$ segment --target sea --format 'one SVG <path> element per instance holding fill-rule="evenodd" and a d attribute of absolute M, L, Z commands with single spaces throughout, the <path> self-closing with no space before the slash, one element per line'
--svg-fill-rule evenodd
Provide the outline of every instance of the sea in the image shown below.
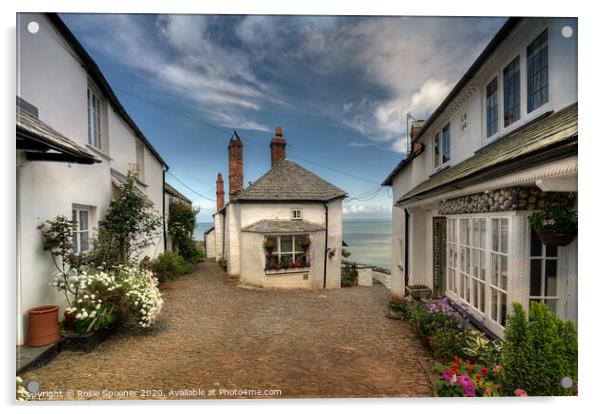
<path fill-rule="evenodd" d="M 386 268 L 390 268 L 391 246 L 391 234 L 392 224 L 390 219 L 374 218 L 353 218 L 353 219 L 343 219 L 343 239 L 348 246 L 344 248 L 351 252 L 351 256 L 345 259 L 353 262 L 367 264 Z M 203 240 L 205 231 L 212 227 L 213 223 L 197 223 L 194 234 L 194 239 Z"/>

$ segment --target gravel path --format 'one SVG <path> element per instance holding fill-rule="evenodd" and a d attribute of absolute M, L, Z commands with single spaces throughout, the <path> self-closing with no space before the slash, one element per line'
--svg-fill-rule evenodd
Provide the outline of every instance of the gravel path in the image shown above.
<path fill-rule="evenodd" d="M 87 354 L 63 351 L 49 364 L 21 375 L 26 380 L 35 379 L 41 386 L 40 391 L 63 391 L 54 398 L 77 399 L 125 398 L 130 399 L 170 398 L 329 397 L 371 397 L 432 396 L 432 387 L 424 367 L 430 365 L 430 359 L 405 322 L 390 320 L 384 316 L 388 292 L 382 285 L 326 291 L 278 290 L 254 290 L 225 285 L 225 275 L 215 263 L 207 262 L 198 265 L 193 273 L 167 284 L 163 290 L 165 305 L 156 325 L 148 332 L 124 329 Z"/>

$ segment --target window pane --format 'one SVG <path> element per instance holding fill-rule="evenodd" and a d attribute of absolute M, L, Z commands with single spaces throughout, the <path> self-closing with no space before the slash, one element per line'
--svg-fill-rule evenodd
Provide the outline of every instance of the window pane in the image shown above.
<path fill-rule="evenodd" d="M 493 320 L 498 321 L 498 301 L 497 292 L 495 289 L 491 288 L 491 310 L 490 315 Z"/>
<path fill-rule="evenodd" d="M 440 139 L 439 134 L 436 134 L 434 140 L 434 164 L 436 168 L 440 165 Z"/>
<path fill-rule="evenodd" d="M 87 251 L 89 248 L 89 242 L 88 238 L 89 234 L 88 230 L 80 233 L 80 237 L 81 251 Z"/>
<path fill-rule="evenodd" d="M 492 219 L 491 221 L 492 229 L 491 238 L 492 244 L 492 248 L 491 246 L 492 251 L 499 251 L 499 220 L 497 219 Z"/>
<path fill-rule="evenodd" d="M 480 257 L 481 275 L 481 280 L 485 280 L 486 276 L 486 268 L 485 257 L 485 253 L 486 252 L 482 251 L 480 253 Z"/>
<path fill-rule="evenodd" d="M 506 219 L 502 219 L 500 220 L 501 224 L 501 242 L 500 251 L 504 253 L 508 253 L 508 220 Z"/>
<path fill-rule="evenodd" d="M 479 282 L 475 279 L 473 279 L 472 290 L 472 297 L 471 302 L 473 305 L 473 306 L 477 307 L 478 301 L 478 290 Z"/>
<path fill-rule="evenodd" d="M 491 284 L 495 286 L 498 286 L 498 274 L 499 276 L 498 269 L 499 271 L 498 262 L 498 256 L 495 254 L 491 254 L 491 276 L 492 274 Z"/>
<path fill-rule="evenodd" d="M 79 229 L 82 230 L 88 230 L 88 211 L 84 210 L 80 210 L 79 213 Z"/>
<path fill-rule="evenodd" d="M 556 257 L 558 256 L 557 251 L 557 246 L 545 246 L 546 257 Z"/>
<path fill-rule="evenodd" d="M 555 314 L 558 314 L 558 300 L 556 299 L 546 299 L 544 301 L 551 312 Z"/>
<path fill-rule="evenodd" d="M 487 137 L 490 137 L 498 131 L 498 85 L 497 78 L 494 78 L 487 86 L 486 97 Z"/>
<path fill-rule="evenodd" d="M 504 126 L 507 126 L 520 119 L 520 77 L 519 56 L 514 61 L 507 66 L 503 71 L 504 91 Z"/>
<path fill-rule="evenodd" d="M 507 290 L 508 269 L 508 259 L 505 255 L 500 257 L 501 262 L 500 266 L 501 270 L 500 272 L 501 278 L 501 287 L 503 290 Z"/>
<path fill-rule="evenodd" d="M 280 239 L 281 252 L 284 253 L 291 253 L 292 251 L 292 236 L 281 236 Z"/>
<path fill-rule="evenodd" d="M 530 240 L 530 255 L 533 257 L 538 257 L 542 255 L 542 243 L 535 231 L 536 230 L 531 229 L 530 231 L 531 235 Z"/>
<path fill-rule="evenodd" d="M 500 293 L 501 321 L 500 320 L 501 325 L 505 325 L 507 309 L 506 301 L 507 303 L 507 298 L 506 294 L 502 293 Z"/>
<path fill-rule="evenodd" d="M 542 261 L 539 259 L 532 259 L 530 265 L 530 296 L 541 296 L 542 294 L 541 281 L 542 283 Z"/>
<path fill-rule="evenodd" d="M 480 229 L 481 233 L 480 242 L 481 243 L 480 246 L 481 248 L 485 248 L 486 246 L 486 220 L 484 219 L 480 219 Z M 485 261 L 481 262 L 484 263 L 484 262 Z"/>
<path fill-rule="evenodd" d="M 480 287 L 479 293 L 480 297 L 479 310 L 481 310 L 481 312 L 485 312 L 485 286 L 483 283 L 479 283 Z"/>
<path fill-rule="evenodd" d="M 444 163 L 450 160 L 451 149 L 450 136 L 450 128 L 449 124 L 443 128 L 442 133 L 442 163 Z"/>
<path fill-rule="evenodd" d="M 547 39 L 547 29 L 527 47 L 527 71 L 528 113 L 548 102 L 548 62 Z"/>
<path fill-rule="evenodd" d="M 557 260 L 546 260 L 545 277 L 546 290 L 545 295 L 548 296 L 557 296 Z"/>
<path fill-rule="evenodd" d="M 304 236 L 300 235 L 296 235 L 298 236 L 294 236 L 295 241 L 294 244 L 295 248 L 295 252 L 303 252 L 304 250 L 301 244 L 302 239 L 303 241 Z"/>

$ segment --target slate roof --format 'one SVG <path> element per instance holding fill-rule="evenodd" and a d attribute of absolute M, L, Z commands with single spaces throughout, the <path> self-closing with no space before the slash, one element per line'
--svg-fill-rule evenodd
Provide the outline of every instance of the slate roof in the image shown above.
<path fill-rule="evenodd" d="M 192 201 L 172 186 L 169 183 L 165 182 L 165 192 L 174 196 L 186 202 L 187 203 L 192 204 Z"/>
<path fill-rule="evenodd" d="M 312 232 L 324 230 L 324 226 L 303 220 L 261 220 L 242 229 L 241 231 L 261 233 L 289 233 Z"/>
<path fill-rule="evenodd" d="M 399 199 L 398 204 L 413 198 L 425 197 L 443 187 L 457 183 L 511 162 L 523 162 L 523 167 L 527 168 L 533 165 L 532 158 L 534 154 L 570 143 L 574 144 L 572 151 L 576 152 L 578 129 L 578 103 L 569 106 L 502 138 L 479 150 L 471 157 L 435 175 L 419 184 Z"/>
<path fill-rule="evenodd" d="M 97 158 L 87 150 L 26 111 L 17 106 L 16 109 L 16 119 L 17 149 L 29 150 L 41 153 L 45 153 L 51 151 L 64 154 L 66 161 L 75 162 L 85 164 L 91 164 L 101 162 L 101 160 Z"/>
<path fill-rule="evenodd" d="M 288 159 L 284 159 L 277 164 L 264 175 L 230 200 L 234 202 L 245 201 L 318 201 L 325 202 L 334 199 L 346 196 L 345 192 L 292 161 Z"/>

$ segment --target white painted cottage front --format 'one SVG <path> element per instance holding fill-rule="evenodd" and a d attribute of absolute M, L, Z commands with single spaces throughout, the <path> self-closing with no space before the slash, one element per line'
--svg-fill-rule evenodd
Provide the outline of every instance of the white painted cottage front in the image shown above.
<path fill-rule="evenodd" d="M 543 300 L 562 318 L 577 321 L 577 241 L 566 247 L 546 249 L 533 234 L 528 223 L 529 210 L 525 208 L 469 213 L 445 211 L 445 203 L 463 196 L 503 195 L 518 187 L 532 192 L 538 197 L 545 197 L 546 192 L 558 192 L 575 200 L 573 208 L 577 209 L 577 20 L 569 18 L 510 18 L 440 106 L 427 121 L 415 122 L 411 135 L 411 151 L 382 183 L 393 189 L 392 292 L 404 295 L 406 285 L 425 285 L 465 307 L 475 320 L 496 335 L 503 336 L 503 325 L 512 302 L 517 301 L 528 307 L 530 300 Z"/>
<path fill-rule="evenodd" d="M 64 309 L 64 300 L 50 284 L 55 269 L 48 253 L 42 250 L 42 238 L 37 226 L 58 215 L 70 217 L 77 215 L 81 231 L 78 237 L 82 251 L 90 246 L 86 242 L 93 233 L 98 221 L 105 213 L 115 189 L 133 167 L 139 171 L 139 189 L 149 197 L 159 214 L 163 213 L 165 197 L 163 187 L 166 164 L 122 107 L 95 63 L 56 14 L 20 13 L 17 17 L 17 157 L 16 168 L 17 224 L 17 283 L 18 321 L 17 344 L 24 344 L 28 309 L 41 305 L 58 304 Z M 34 153 L 19 147 L 20 134 L 37 141 L 50 139 L 50 151 Z M 154 245 L 147 248 L 143 253 L 153 258 L 164 250 L 164 233 L 160 231 Z M 54 147 L 52 139 L 79 153 L 84 161 L 69 158 Z M 31 128 L 32 124 L 53 130 L 50 138 Z M 33 22 L 37 23 L 39 30 L 33 33 L 28 30 L 28 25 Z M 55 155 L 57 161 L 47 161 Z"/>

